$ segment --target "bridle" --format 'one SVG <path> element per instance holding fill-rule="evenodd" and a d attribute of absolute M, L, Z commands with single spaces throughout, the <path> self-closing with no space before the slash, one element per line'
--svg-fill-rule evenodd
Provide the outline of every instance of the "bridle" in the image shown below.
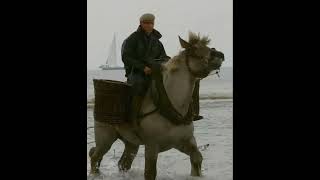
<path fill-rule="evenodd" d="M 191 69 L 189 61 L 190 61 L 189 58 L 190 55 L 191 57 L 191 54 L 187 52 L 189 52 L 187 49 L 186 54 L 186 63 L 188 70 L 193 76 L 197 78 L 202 78 L 200 79 L 207 77 L 210 73 L 209 69 L 208 68 L 204 68 L 206 69 L 202 71 L 195 71 Z M 199 58 L 198 56 L 197 58 Z"/>

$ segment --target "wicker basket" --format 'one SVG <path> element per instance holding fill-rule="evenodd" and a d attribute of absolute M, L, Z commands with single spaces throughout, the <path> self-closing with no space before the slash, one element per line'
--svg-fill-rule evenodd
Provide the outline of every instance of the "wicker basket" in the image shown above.
<path fill-rule="evenodd" d="M 95 121 L 104 122 L 111 124 L 118 124 L 127 121 L 127 116 L 129 111 L 130 97 L 129 93 L 130 91 L 130 85 L 124 82 L 110 80 L 94 79 L 95 102 L 94 111 L 94 117 Z"/>

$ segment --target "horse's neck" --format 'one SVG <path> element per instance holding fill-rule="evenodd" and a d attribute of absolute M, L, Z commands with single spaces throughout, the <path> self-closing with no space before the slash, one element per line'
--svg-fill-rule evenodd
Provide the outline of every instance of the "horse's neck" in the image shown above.
<path fill-rule="evenodd" d="M 184 115 L 187 113 L 190 104 L 192 99 L 192 96 L 195 84 L 195 79 L 191 76 L 187 70 L 182 70 L 172 73 L 165 71 L 163 73 L 163 81 L 165 89 L 170 100 L 172 104 L 178 112 Z"/>
<path fill-rule="evenodd" d="M 180 66 L 179 71 L 171 72 L 167 70 L 165 70 L 162 72 L 164 88 L 165 88 L 167 95 L 170 101 L 174 107 L 181 115 L 185 115 L 187 112 L 190 104 L 192 100 L 192 97 L 196 79 L 190 74 L 186 66 Z M 150 112 L 156 107 L 153 102 L 152 98 L 152 94 L 151 91 L 152 88 L 151 85 L 147 92 L 142 105 L 142 109 L 143 113 Z"/>

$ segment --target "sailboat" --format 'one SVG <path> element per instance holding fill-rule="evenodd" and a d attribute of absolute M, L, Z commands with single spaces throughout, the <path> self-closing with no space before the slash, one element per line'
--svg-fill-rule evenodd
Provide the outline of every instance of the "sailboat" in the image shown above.
<path fill-rule="evenodd" d="M 103 70 L 111 70 L 124 69 L 124 67 L 118 65 L 118 59 L 119 59 L 117 55 L 117 50 L 116 35 L 114 34 L 113 40 L 110 47 L 109 54 L 106 61 L 106 64 L 104 64 L 98 67 L 101 68 Z"/>

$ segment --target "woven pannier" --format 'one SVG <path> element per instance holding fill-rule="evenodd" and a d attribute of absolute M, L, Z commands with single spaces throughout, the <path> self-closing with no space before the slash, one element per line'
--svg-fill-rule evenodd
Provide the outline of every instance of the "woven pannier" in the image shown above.
<path fill-rule="evenodd" d="M 104 122 L 111 124 L 118 124 L 127 121 L 127 117 L 129 113 L 130 97 L 129 93 L 130 91 L 130 85 L 124 82 L 111 80 L 94 79 L 95 104 L 94 107 L 94 117 L 95 121 Z"/>

